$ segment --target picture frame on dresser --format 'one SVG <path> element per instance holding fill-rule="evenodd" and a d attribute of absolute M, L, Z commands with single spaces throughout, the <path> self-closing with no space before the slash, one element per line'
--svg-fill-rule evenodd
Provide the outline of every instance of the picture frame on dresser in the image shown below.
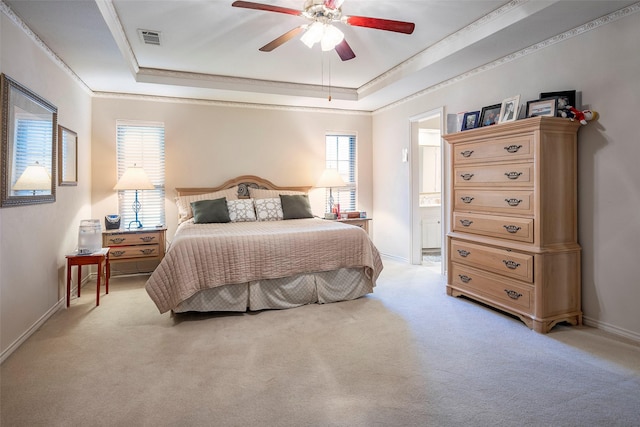
<path fill-rule="evenodd" d="M 500 116 L 499 123 L 504 123 L 516 120 L 518 116 L 518 112 L 520 99 L 520 95 L 508 98 L 502 101 L 501 108 L 501 112 Z"/>
<path fill-rule="evenodd" d="M 496 104 L 488 106 L 482 108 L 479 125 L 482 127 L 486 126 L 490 126 L 498 123 L 500 118 L 500 114 L 502 106 L 502 104 Z"/>
<path fill-rule="evenodd" d="M 471 129 L 478 127 L 480 112 L 481 111 L 474 111 L 472 112 L 466 112 L 463 117 L 461 131 L 463 131 Z"/>
<path fill-rule="evenodd" d="M 558 102 L 558 98 L 555 97 L 541 99 L 528 101 L 526 109 L 526 116 L 527 118 L 543 116 L 554 117 L 556 114 Z"/>

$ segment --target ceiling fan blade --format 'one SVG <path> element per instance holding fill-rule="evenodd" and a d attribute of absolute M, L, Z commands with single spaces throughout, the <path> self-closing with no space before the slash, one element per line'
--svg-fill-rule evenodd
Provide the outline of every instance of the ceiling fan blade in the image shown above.
<path fill-rule="evenodd" d="M 270 5 L 259 3 L 244 1 L 233 1 L 232 6 L 236 7 L 259 10 L 282 13 L 287 14 L 299 16 L 302 12 L 299 10 Z"/>
<path fill-rule="evenodd" d="M 414 31 L 415 25 L 414 23 L 384 19 L 359 16 L 346 16 L 346 22 L 350 25 L 396 32 L 410 34 Z"/>
<path fill-rule="evenodd" d="M 339 44 L 335 46 L 335 49 L 342 61 L 346 61 L 355 58 L 355 54 L 344 38 Z"/>
<path fill-rule="evenodd" d="M 266 52 L 270 52 L 298 35 L 303 30 L 303 26 L 295 28 L 275 39 L 259 49 L 261 51 Z"/>

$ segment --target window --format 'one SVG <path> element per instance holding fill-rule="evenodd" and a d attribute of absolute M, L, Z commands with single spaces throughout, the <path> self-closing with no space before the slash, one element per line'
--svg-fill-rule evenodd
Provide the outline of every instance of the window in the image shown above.
<path fill-rule="evenodd" d="M 45 167 L 51 177 L 52 151 L 51 147 L 52 135 L 52 125 L 51 121 L 36 119 L 28 119 L 17 117 L 15 125 L 15 155 L 11 175 L 17 181 L 28 166 L 38 163 Z M 15 190 L 14 194 L 20 196 L 36 194 L 36 192 L 31 190 Z M 17 183 L 12 181 L 11 186 Z M 45 191 L 50 194 L 50 189 Z"/>
<path fill-rule="evenodd" d="M 325 138 L 326 152 L 326 168 L 337 169 L 344 181 L 347 185 L 342 188 L 332 190 L 335 204 L 340 204 L 340 211 L 356 211 L 356 136 L 345 134 L 327 134 Z M 326 195 L 326 206 L 329 207 L 329 191 L 327 188 Z"/>
<path fill-rule="evenodd" d="M 118 180 L 123 175 L 127 167 L 136 166 L 142 167 L 154 185 L 156 190 L 148 190 L 138 191 L 138 197 L 141 207 L 138 216 L 143 225 L 147 227 L 165 223 L 165 211 L 164 207 L 165 189 L 164 124 L 139 122 L 117 121 L 117 158 Z M 135 190 L 124 190 L 119 192 L 119 213 L 121 217 L 121 223 L 127 225 L 136 218 L 132 207 L 135 200 Z"/>

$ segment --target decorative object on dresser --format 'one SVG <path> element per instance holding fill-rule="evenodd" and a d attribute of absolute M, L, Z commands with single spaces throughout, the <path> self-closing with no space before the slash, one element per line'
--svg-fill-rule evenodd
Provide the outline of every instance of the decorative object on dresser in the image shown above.
<path fill-rule="evenodd" d="M 480 111 L 476 111 L 472 112 L 468 112 L 464 113 L 462 122 L 461 131 L 473 129 L 479 126 Z"/>
<path fill-rule="evenodd" d="M 499 121 L 501 108 L 502 104 L 496 104 L 488 106 L 482 108 L 480 119 L 479 126 L 483 127 L 484 126 L 490 126 L 498 123 Z"/>
<path fill-rule="evenodd" d="M 153 228 L 106 230 L 102 232 L 102 246 L 111 248 L 110 257 L 110 263 L 146 261 L 159 261 L 165 256 L 165 242 L 166 228 L 162 227 Z"/>
<path fill-rule="evenodd" d="M 120 178 L 113 190 L 135 190 L 135 200 L 132 206 L 132 209 L 135 213 L 135 220 L 129 223 L 128 228 L 131 228 L 131 224 L 137 224 L 137 228 L 142 228 L 143 226 L 139 219 L 138 214 L 141 209 L 141 205 L 138 199 L 138 190 L 153 190 L 155 187 L 145 172 L 143 168 L 135 166 L 127 168 L 123 175 Z"/>
<path fill-rule="evenodd" d="M 558 101 L 558 97 L 552 97 L 550 98 L 541 99 L 529 101 L 528 100 L 526 108 L 526 118 L 541 116 L 548 116 L 552 117 L 556 116 Z"/>
<path fill-rule="evenodd" d="M 506 99 L 502 101 L 500 118 L 498 123 L 503 123 L 517 120 L 518 115 L 519 111 L 519 105 L 520 95 L 519 95 Z"/>
<path fill-rule="evenodd" d="M 581 300 L 580 255 L 581 249 L 577 241 L 577 133 L 580 123 L 556 117 L 536 117 L 467 132 L 443 135 L 452 146 L 451 230 L 447 240 L 449 256 L 447 294 L 454 296 L 466 296 L 517 316 L 529 327 L 545 334 L 559 321 L 576 325 L 582 323 Z"/>

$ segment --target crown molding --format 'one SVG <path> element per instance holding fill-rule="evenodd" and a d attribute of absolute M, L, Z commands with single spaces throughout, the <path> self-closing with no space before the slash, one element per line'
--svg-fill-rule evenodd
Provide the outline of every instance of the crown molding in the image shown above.
<path fill-rule="evenodd" d="M 364 115 L 369 116 L 372 114 L 370 111 L 345 109 L 293 106 L 251 103 L 200 99 L 193 98 L 173 97 L 150 95 L 131 94 L 108 92 L 93 92 L 94 98 L 142 101 L 197 105 L 212 106 L 216 106 L 228 108 L 237 108 L 270 110 L 298 112 L 328 113 L 346 115 Z"/>
<path fill-rule="evenodd" d="M 93 92 L 67 64 L 63 61 L 28 27 L 24 21 L 23 22 L 4 1 L 0 0 L 0 11 L 3 13 L 31 39 L 49 58 L 72 78 L 87 94 L 92 95 Z"/>

